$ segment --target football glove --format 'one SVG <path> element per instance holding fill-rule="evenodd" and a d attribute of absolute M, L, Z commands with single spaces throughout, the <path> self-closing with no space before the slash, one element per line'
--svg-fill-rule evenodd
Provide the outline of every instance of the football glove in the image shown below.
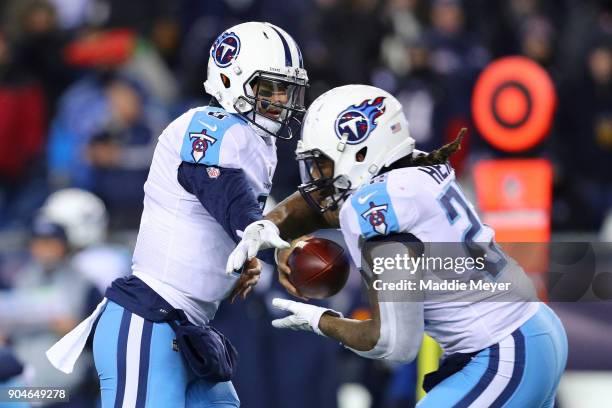
<path fill-rule="evenodd" d="M 272 321 L 272 325 L 276 328 L 307 331 L 315 333 L 319 335 L 326 336 L 319 328 L 319 322 L 323 313 L 329 313 L 342 319 L 343 314 L 334 310 L 317 306 L 289 300 L 288 299 L 274 298 L 271 304 L 278 309 L 291 312 L 292 314 L 283 318 L 277 319 Z"/>
<path fill-rule="evenodd" d="M 280 238 L 278 229 L 275 224 L 268 220 L 261 220 L 252 223 L 247 226 L 242 234 L 241 240 L 229 256 L 226 266 L 226 272 L 229 276 L 233 271 L 238 271 L 242 268 L 246 261 L 254 258 L 260 250 L 271 248 L 289 248 L 290 244 Z"/>

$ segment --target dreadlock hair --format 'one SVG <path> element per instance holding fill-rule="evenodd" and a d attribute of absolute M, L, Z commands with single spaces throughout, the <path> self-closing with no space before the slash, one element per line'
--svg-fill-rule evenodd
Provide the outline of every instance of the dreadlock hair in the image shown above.
<path fill-rule="evenodd" d="M 461 148 L 461 142 L 467 129 L 466 128 L 462 128 L 453 142 L 447 144 L 427 154 L 421 154 L 415 157 L 411 157 L 411 166 L 426 166 L 446 163 L 450 157 Z"/>
<path fill-rule="evenodd" d="M 412 155 L 407 156 L 395 162 L 388 167 L 384 168 L 381 173 L 394 169 L 406 167 L 428 166 L 446 163 L 452 155 L 460 149 L 462 140 L 467 130 L 466 128 L 462 128 L 453 142 L 447 144 L 427 154 L 420 154 L 416 157 Z"/>

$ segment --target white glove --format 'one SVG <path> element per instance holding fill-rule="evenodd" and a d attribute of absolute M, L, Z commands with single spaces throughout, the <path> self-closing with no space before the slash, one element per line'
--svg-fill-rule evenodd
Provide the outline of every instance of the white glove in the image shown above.
<path fill-rule="evenodd" d="M 240 270 L 246 261 L 254 258 L 261 249 L 276 248 L 289 248 L 290 244 L 280 238 L 278 229 L 275 224 L 268 220 L 262 220 L 251 223 L 247 226 L 242 234 L 241 240 L 229 256 L 226 266 L 226 272 L 228 275 L 235 271 Z"/>
<path fill-rule="evenodd" d="M 343 317 L 342 313 L 338 312 L 334 310 L 317 306 L 289 300 L 288 299 L 274 298 L 271 304 L 275 307 L 282 310 L 291 312 L 293 314 L 283 318 L 272 321 L 272 325 L 276 328 L 287 328 L 293 330 L 301 330 L 313 332 L 319 335 L 325 336 L 319 328 L 319 322 L 323 314 L 327 312 L 341 318 Z"/>

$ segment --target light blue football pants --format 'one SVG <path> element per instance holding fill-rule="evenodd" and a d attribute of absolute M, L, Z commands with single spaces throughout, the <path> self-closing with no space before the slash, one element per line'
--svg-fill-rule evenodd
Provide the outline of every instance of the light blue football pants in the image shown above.
<path fill-rule="evenodd" d="M 500 342 L 478 353 L 462 370 L 447 378 L 431 390 L 418 404 L 418 408 L 466 407 L 547 408 L 554 407 L 556 390 L 566 365 L 568 348 L 566 333 L 558 317 L 548 306 L 541 304 L 538 312 L 517 330 Z"/>
<path fill-rule="evenodd" d="M 234 408 L 240 405 L 239 399 L 231 382 L 211 383 L 195 377 L 185 363 L 181 354 L 173 348 L 174 332 L 168 324 L 151 322 L 126 310 L 114 302 L 109 301 L 97 324 L 93 342 L 94 359 L 100 382 L 102 408 L 175 408 L 191 407 L 214 408 Z"/>

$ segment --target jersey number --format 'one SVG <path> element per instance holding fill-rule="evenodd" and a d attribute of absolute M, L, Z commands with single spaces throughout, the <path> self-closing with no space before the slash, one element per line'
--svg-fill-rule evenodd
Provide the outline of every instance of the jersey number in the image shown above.
<path fill-rule="evenodd" d="M 446 214 L 450 224 L 453 225 L 460 217 L 458 209 L 453 203 L 454 202 L 464 211 L 469 223 L 463 234 L 463 243 L 470 256 L 475 259 L 481 257 L 485 257 L 485 269 L 495 278 L 506 265 L 507 261 L 503 253 L 496 243 L 492 240 L 487 243 L 475 242 L 474 238 L 479 234 L 483 227 L 479 220 L 453 183 L 448 188 L 439 201 Z"/>

